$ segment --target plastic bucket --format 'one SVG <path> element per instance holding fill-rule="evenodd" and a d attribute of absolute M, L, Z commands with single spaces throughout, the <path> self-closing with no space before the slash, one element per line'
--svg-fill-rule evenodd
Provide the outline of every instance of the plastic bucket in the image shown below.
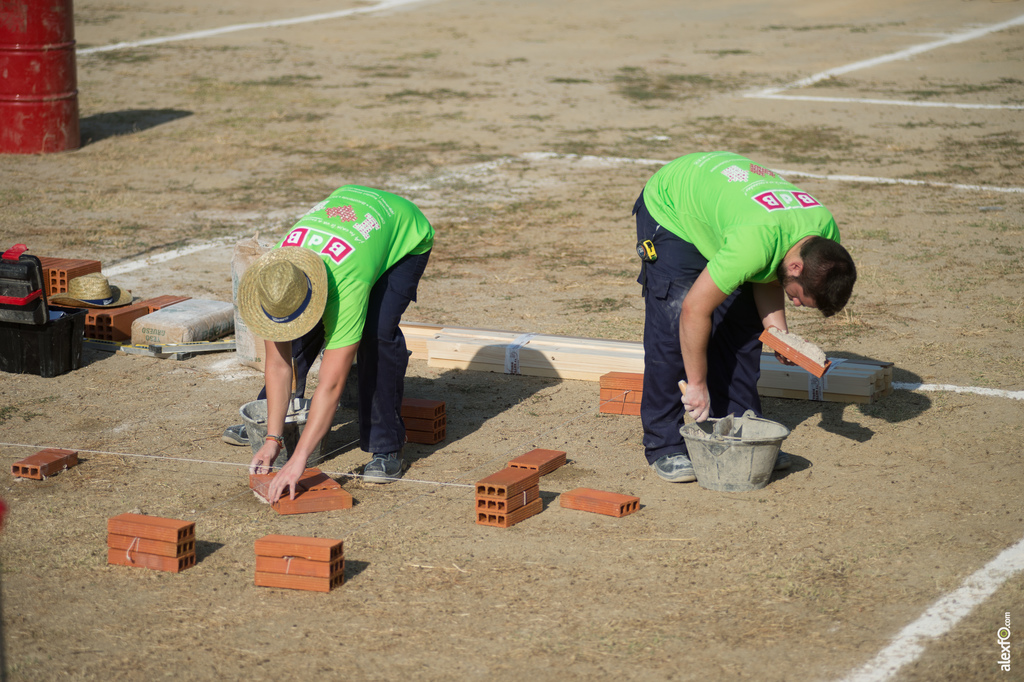
<path fill-rule="evenodd" d="M 687 424 L 680 429 L 700 486 L 709 490 L 727 492 L 741 492 L 761 489 L 766 486 L 771 477 L 781 444 L 791 431 L 780 423 L 757 417 L 749 411 L 737 419 L 731 415 L 721 419 L 710 419 L 704 422 Z"/>
<path fill-rule="evenodd" d="M 239 411 L 243 421 L 253 454 L 257 453 L 262 446 L 267 435 L 267 407 L 266 400 L 257 400 L 244 404 Z M 283 465 L 294 451 L 305 425 L 309 402 L 303 399 L 301 403 L 306 408 L 296 411 L 294 405 L 289 408 L 283 434 L 284 446 L 275 462 L 276 466 Z M 322 453 L 323 440 L 314 446 L 306 463 L 313 464 L 320 460 Z"/>

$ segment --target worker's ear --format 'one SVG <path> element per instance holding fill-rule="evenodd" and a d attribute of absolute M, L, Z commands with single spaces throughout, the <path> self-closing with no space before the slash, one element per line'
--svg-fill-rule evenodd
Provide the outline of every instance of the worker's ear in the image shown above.
<path fill-rule="evenodd" d="M 802 258 L 797 257 L 787 263 L 785 267 L 787 276 L 794 279 L 799 277 L 802 272 L 803 266 Z"/>

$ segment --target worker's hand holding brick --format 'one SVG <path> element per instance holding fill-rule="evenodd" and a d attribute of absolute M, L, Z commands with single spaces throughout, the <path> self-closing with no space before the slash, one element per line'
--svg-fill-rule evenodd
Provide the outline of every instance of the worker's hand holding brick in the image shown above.
<path fill-rule="evenodd" d="M 708 418 L 710 411 L 710 396 L 706 385 L 698 385 L 679 380 L 678 384 L 682 395 L 681 400 L 688 414 L 697 422 L 703 422 Z"/>

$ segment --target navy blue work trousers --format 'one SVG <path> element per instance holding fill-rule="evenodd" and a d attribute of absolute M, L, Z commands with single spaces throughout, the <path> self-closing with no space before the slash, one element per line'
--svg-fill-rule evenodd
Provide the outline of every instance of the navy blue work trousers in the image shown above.
<path fill-rule="evenodd" d="M 644 285 L 645 309 L 644 338 L 645 363 L 641 407 L 641 419 L 644 431 L 643 442 L 648 463 L 652 463 L 664 456 L 688 452 L 680 432 L 685 414 L 678 382 L 686 378 L 679 337 L 679 326 L 683 300 L 691 287 L 708 263 L 695 246 L 662 227 L 648 212 L 641 195 L 634 207 L 638 242 L 649 240 L 653 242 L 657 256 L 655 262 L 643 264 L 638 282 Z M 718 418 L 751 410 L 761 417 L 761 403 L 757 388 L 760 371 L 761 343 L 758 338 L 763 328 L 755 303 L 751 284 L 746 283 L 731 294 L 714 312 L 707 354 L 707 381 L 711 402 L 710 416 Z"/>
<path fill-rule="evenodd" d="M 404 390 L 404 378 L 408 363 L 408 352 L 403 334 L 399 326 L 401 318 L 411 302 L 416 300 L 417 287 L 429 259 L 428 253 L 406 256 L 385 272 L 371 288 L 363 333 L 356 356 L 359 396 L 358 416 L 361 448 L 369 453 L 387 453 L 399 451 L 405 443 L 405 429 L 400 413 Z M 295 364 L 297 395 L 304 395 L 308 373 L 324 344 L 324 329 L 321 321 L 307 334 L 292 342 L 292 356 Z M 265 386 L 257 399 L 266 399 Z"/>

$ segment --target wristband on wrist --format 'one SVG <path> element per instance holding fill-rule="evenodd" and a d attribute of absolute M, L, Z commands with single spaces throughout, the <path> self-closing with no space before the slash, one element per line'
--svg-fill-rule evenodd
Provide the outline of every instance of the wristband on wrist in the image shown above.
<path fill-rule="evenodd" d="M 272 440 L 278 443 L 280 447 L 284 447 L 283 437 L 279 435 L 268 434 L 265 438 L 265 440 Z"/>

